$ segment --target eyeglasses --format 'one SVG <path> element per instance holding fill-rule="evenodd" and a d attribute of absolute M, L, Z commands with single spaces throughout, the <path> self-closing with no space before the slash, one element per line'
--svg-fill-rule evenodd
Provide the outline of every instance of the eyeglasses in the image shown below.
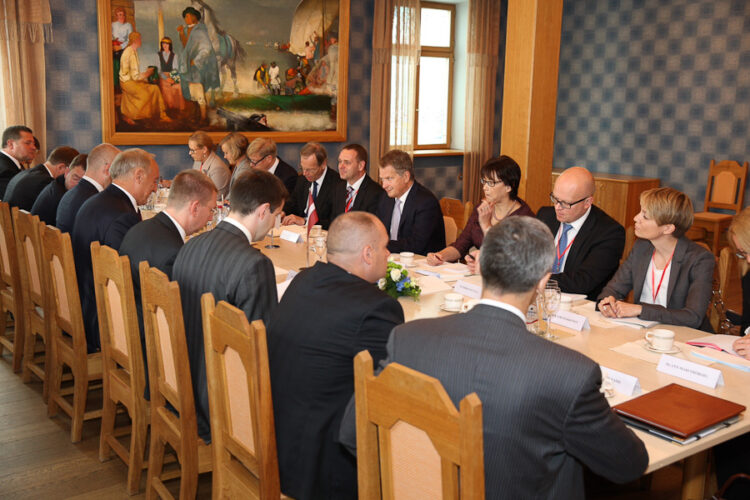
<path fill-rule="evenodd" d="M 189 154 L 193 154 L 197 153 L 204 148 L 199 148 L 195 149 L 189 148 Z"/>
<path fill-rule="evenodd" d="M 268 154 L 264 155 L 264 156 L 257 160 L 253 160 L 252 158 L 249 158 L 250 163 L 252 167 L 254 167 L 261 162 L 270 155 Z"/>
<path fill-rule="evenodd" d="M 495 186 L 499 184 L 503 184 L 503 181 L 501 180 L 484 179 L 480 179 L 480 184 L 487 187 L 494 188 Z"/>
<path fill-rule="evenodd" d="M 738 259 L 747 260 L 748 256 L 749 254 L 750 256 L 750 252 L 746 252 L 738 249 L 735 253 L 735 255 Z"/>
<path fill-rule="evenodd" d="M 587 196 L 579 200 L 570 203 L 562 201 L 558 199 L 551 193 L 549 194 L 550 200 L 553 205 L 558 205 L 564 209 L 569 209 L 578 204 L 588 199 L 591 196 Z"/>

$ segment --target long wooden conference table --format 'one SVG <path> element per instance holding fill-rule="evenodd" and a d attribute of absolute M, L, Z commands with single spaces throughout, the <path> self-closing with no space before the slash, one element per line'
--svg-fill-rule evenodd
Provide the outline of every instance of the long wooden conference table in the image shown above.
<path fill-rule="evenodd" d="M 587 316 L 590 321 L 590 328 L 577 332 L 563 327 L 553 326 L 553 331 L 559 337 L 555 342 L 584 354 L 604 367 L 637 377 L 644 393 L 672 383 L 676 383 L 750 407 L 750 373 L 716 363 L 710 364 L 704 360 L 700 363 L 722 370 L 724 385 L 713 389 L 656 371 L 660 355 L 637 349 L 633 346 L 643 339 L 645 330 L 624 326 L 613 326 L 594 311 L 593 303 L 582 300 L 573 303 L 572 311 Z M 649 456 L 648 473 L 684 459 L 682 499 L 703 499 L 705 479 L 708 462 L 707 451 L 713 446 L 750 431 L 750 418 L 744 416 L 737 423 L 687 445 L 676 444 L 639 430 L 634 431 L 645 443 Z M 273 241 L 279 248 L 266 248 L 270 240 L 266 239 L 253 245 L 272 260 L 277 269 L 277 283 L 287 279 L 287 270 L 297 271 L 307 266 L 307 248 L 304 242 L 293 243 L 277 238 Z M 406 321 L 422 318 L 438 317 L 449 314 L 440 309 L 444 295 L 453 290 L 447 290 L 424 295 L 418 301 L 403 297 L 399 300 L 404 310 Z M 682 347 L 682 353 L 676 356 L 693 361 L 700 361 L 687 352 L 695 348 L 681 344 L 695 338 L 705 336 L 704 332 L 685 327 L 665 326 L 675 332 L 676 345 Z M 613 405 L 631 398 L 617 393 L 609 401 Z M 475 275 L 461 279 L 480 285 L 480 277 Z M 314 261 L 311 253 L 310 262 Z M 629 354 L 621 353 L 629 350 Z"/>

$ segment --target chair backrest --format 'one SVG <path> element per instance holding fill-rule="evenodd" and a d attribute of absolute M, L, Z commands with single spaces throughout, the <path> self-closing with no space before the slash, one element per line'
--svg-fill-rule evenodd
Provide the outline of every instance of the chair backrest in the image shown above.
<path fill-rule="evenodd" d="M 42 268 L 42 262 L 39 218 L 23 210 L 13 207 L 12 211 L 15 230 L 17 247 L 21 270 L 22 285 L 26 307 L 39 307 L 46 310 L 45 281 L 45 275 Z"/>
<path fill-rule="evenodd" d="M 140 273 L 144 330 L 146 341 L 152 415 L 168 403 L 179 413 L 180 429 L 184 439 L 194 439 L 197 434 L 197 423 L 195 407 L 179 287 L 177 282 L 170 282 L 167 275 L 143 261 L 139 266 Z"/>
<path fill-rule="evenodd" d="M 17 297 L 20 298 L 21 292 L 21 277 L 19 271 L 17 256 L 17 249 L 14 229 L 9 205 L 5 202 L 0 202 L 0 234 L 0 265 L 0 278 L 6 287 L 10 287 L 17 292 Z"/>
<path fill-rule="evenodd" d="M 265 327 L 261 319 L 249 324 L 243 311 L 223 301 L 216 305 L 212 294 L 207 293 L 202 296 L 202 312 L 214 458 L 214 492 L 229 491 L 231 482 L 237 487 L 257 482 L 257 488 L 252 488 L 244 494 L 235 490 L 235 496 L 256 497 L 265 500 L 278 499 L 280 495 L 280 485 Z"/>
<path fill-rule="evenodd" d="M 451 217 L 443 216 L 444 221 L 445 233 L 445 240 L 448 245 L 456 241 L 458 231 L 455 220 Z"/>
<path fill-rule="evenodd" d="M 117 251 L 107 246 L 101 246 L 99 242 L 93 241 L 91 247 L 94 283 L 99 321 L 100 337 L 105 372 L 123 369 L 129 376 L 130 384 L 136 397 L 142 397 L 145 389 L 145 376 L 139 328 L 135 303 L 130 263 L 127 256 L 120 256 Z"/>
<path fill-rule="evenodd" d="M 71 241 L 69 233 L 63 233 L 57 228 L 46 225 L 42 229 L 41 241 L 44 264 L 48 268 L 50 286 L 54 300 L 54 317 L 58 327 L 52 331 L 54 335 L 62 335 L 61 329 L 72 337 L 74 351 L 81 356 L 80 362 L 84 364 L 87 353 L 86 340 Z"/>
<path fill-rule="evenodd" d="M 443 197 L 439 202 L 443 216 L 450 217 L 454 219 L 457 228 L 462 229 L 465 225 L 468 218 L 466 214 L 466 206 L 458 199 Z M 469 216 L 471 212 L 469 209 Z M 467 202 L 468 205 L 471 202 Z"/>
<path fill-rule="evenodd" d="M 724 161 L 717 163 L 712 159 L 709 171 L 709 176 L 704 206 L 704 211 L 708 211 L 711 209 L 724 209 L 733 211 L 736 215 L 741 209 L 744 201 L 744 194 L 749 162 L 745 162 L 741 167 L 738 162 L 732 161 Z"/>
<path fill-rule="evenodd" d="M 368 351 L 361 351 L 354 360 L 359 495 L 359 499 L 402 498 L 484 499 L 484 470 L 481 402 L 475 392 L 461 399 L 459 413 L 438 380 L 396 363 L 389 364 L 378 377 L 374 377 L 372 359 Z"/>
<path fill-rule="evenodd" d="M 720 253 L 717 266 L 718 270 L 719 290 L 721 299 L 725 301 L 730 277 L 736 267 L 735 261 L 736 259 L 734 250 L 729 247 L 723 247 Z"/>

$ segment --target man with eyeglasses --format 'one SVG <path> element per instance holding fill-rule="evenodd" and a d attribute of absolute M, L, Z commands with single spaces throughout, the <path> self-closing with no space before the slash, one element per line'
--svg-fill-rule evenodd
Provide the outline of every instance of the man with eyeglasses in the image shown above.
<path fill-rule="evenodd" d="M 583 167 L 571 167 L 563 172 L 558 178 L 550 195 L 551 207 L 541 207 L 537 214 L 537 218 L 546 224 L 555 236 L 555 246 L 556 250 L 551 279 L 557 280 L 561 290 L 567 293 L 585 294 L 589 300 L 595 300 L 602 288 L 614 274 L 618 267 L 625 243 L 625 232 L 623 226 L 593 204 L 595 185 L 592 174 Z"/>
<path fill-rule="evenodd" d="M 251 167 L 257 170 L 266 171 L 274 175 L 280 179 L 287 189 L 288 193 L 292 193 L 296 184 L 298 174 L 296 170 L 277 156 L 277 147 L 275 142 L 268 138 L 257 138 L 250 143 L 246 153 L 250 161 Z"/>

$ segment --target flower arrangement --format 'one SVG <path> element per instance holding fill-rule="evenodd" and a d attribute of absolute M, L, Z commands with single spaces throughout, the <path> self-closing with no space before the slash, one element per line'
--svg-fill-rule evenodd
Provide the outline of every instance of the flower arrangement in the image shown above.
<path fill-rule="evenodd" d="M 180 74 L 178 70 L 175 69 L 170 72 L 169 77 L 174 81 L 171 83 L 178 84 L 179 84 L 181 80 L 180 79 Z"/>
<path fill-rule="evenodd" d="M 421 289 L 409 276 L 409 272 L 399 264 L 394 262 L 388 262 L 386 276 L 380 279 L 377 284 L 379 288 L 395 299 L 401 296 L 408 296 L 418 300 L 421 293 Z"/>

